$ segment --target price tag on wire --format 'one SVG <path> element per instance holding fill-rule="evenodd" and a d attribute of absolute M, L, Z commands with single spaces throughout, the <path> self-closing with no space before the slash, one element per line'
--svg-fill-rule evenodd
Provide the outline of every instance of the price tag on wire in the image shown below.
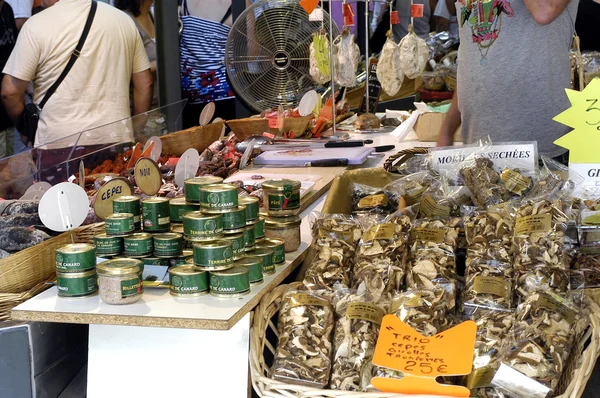
<path fill-rule="evenodd" d="M 320 8 L 315 8 L 309 15 L 309 21 L 314 22 L 322 22 L 324 18 L 323 14 L 323 10 Z"/>
<path fill-rule="evenodd" d="M 352 5 L 343 3 L 343 8 L 344 26 L 354 26 L 355 22 L 354 21 L 354 12 L 352 8 Z"/>
<path fill-rule="evenodd" d="M 412 4 L 411 7 L 411 16 L 414 18 L 419 18 L 423 17 L 424 13 L 424 5 L 422 4 Z"/>
<path fill-rule="evenodd" d="M 299 4 L 309 15 L 314 11 L 317 6 L 319 2 L 319 0 L 300 0 Z"/>
<path fill-rule="evenodd" d="M 392 25 L 400 24 L 400 18 L 399 13 L 396 9 L 395 11 L 392 11 L 390 17 L 390 21 Z"/>

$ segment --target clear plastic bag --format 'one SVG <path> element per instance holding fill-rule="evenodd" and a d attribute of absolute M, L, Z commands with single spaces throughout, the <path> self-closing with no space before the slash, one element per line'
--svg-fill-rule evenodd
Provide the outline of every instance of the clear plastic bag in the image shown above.
<path fill-rule="evenodd" d="M 396 204 L 397 208 L 412 206 L 421 202 L 423 193 L 440 177 L 428 171 L 422 171 L 408 175 L 390 183 L 383 188 L 383 191 L 386 192 L 392 204 Z"/>
<path fill-rule="evenodd" d="M 395 211 L 398 207 L 398 203 L 391 200 L 385 189 L 370 186 L 362 184 L 352 183 L 350 186 L 350 193 L 352 200 L 352 212 L 355 214 L 389 214 Z"/>
<path fill-rule="evenodd" d="M 330 57 L 330 44 L 326 33 L 324 31 L 313 34 L 313 41 L 310 46 L 310 74 L 314 81 L 322 85 L 329 82 L 331 80 Z"/>
<path fill-rule="evenodd" d="M 494 170 L 492 160 L 475 154 L 467 158 L 460 166 L 460 174 L 465 184 L 469 189 L 473 196 L 473 200 L 476 205 L 483 209 L 511 200 L 511 194 L 501 182 L 500 174 Z"/>
<path fill-rule="evenodd" d="M 419 218 L 423 218 L 432 219 L 436 218 L 459 217 L 462 206 L 472 206 L 471 193 L 467 187 L 463 186 L 452 186 L 450 180 L 445 176 L 441 176 L 433 183 L 429 187 L 423 194 L 419 211 Z"/>

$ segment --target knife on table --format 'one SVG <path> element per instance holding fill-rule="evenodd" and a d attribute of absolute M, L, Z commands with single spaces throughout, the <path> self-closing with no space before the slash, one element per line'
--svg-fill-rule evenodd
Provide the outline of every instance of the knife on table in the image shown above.
<path fill-rule="evenodd" d="M 348 165 L 348 159 L 344 158 L 339 158 L 335 159 L 329 159 L 317 160 L 292 164 L 267 165 L 260 165 L 260 166 L 268 168 L 272 167 L 277 168 L 282 168 L 305 167 L 342 167 Z"/>

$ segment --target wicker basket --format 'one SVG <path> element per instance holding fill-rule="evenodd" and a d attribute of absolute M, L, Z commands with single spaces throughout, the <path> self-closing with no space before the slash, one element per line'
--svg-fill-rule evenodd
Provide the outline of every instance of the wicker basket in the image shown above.
<path fill-rule="evenodd" d="M 203 127 L 199 126 L 194 127 L 165 135 L 160 137 L 163 145 L 163 154 L 166 155 L 181 156 L 188 148 L 196 148 L 200 153 L 209 147 L 214 142 L 220 138 L 224 124 L 220 122 L 209 124 Z"/>
<path fill-rule="evenodd" d="M 94 242 L 93 237 L 101 233 L 105 232 L 105 225 L 106 224 L 103 222 L 92 224 L 84 226 L 77 229 L 75 238 L 76 242 L 81 243 L 88 243 L 93 244 Z"/>
<path fill-rule="evenodd" d="M 52 281 L 54 280 L 54 276 L 47 280 L 39 283 L 30 289 L 22 293 L 0 293 L 0 321 L 10 319 L 10 313 L 13 308 L 18 305 L 42 292 L 52 286 Z"/>
<path fill-rule="evenodd" d="M 416 155 L 424 155 L 428 153 L 429 149 L 424 147 L 418 147 L 414 148 L 410 148 L 405 150 L 400 151 L 397 153 L 388 157 L 383 166 L 386 171 L 393 173 L 397 173 L 400 166 Z"/>
<path fill-rule="evenodd" d="M 320 398 L 333 397 L 356 398 L 375 398 L 406 397 L 406 395 L 377 392 L 370 393 L 319 389 L 310 387 L 285 383 L 268 378 L 269 368 L 265 359 L 265 353 L 271 358 L 275 352 L 275 347 L 267 338 L 267 334 L 279 335 L 275 324 L 283 296 L 288 289 L 295 289 L 299 287 L 300 283 L 294 283 L 290 285 L 281 285 L 263 297 L 253 314 L 253 322 L 250 333 L 250 368 L 253 387 L 259 396 L 273 398 Z M 585 301 L 590 313 L 590 328 L 580 343 L 575 346 L 558 389 L 563 393 L 554 397 L 558 398 L 580 398 L 593 370 L 597 358 L 600 345 L 600 307 L 590 300 Z M 589 339 L 589 345 L 584 345 Z"/>
<path fill-rule="evenodd" d="M 277 135 L 279 135 L 279 130 L 276 128 L 269 128 L 269 119 L 256 117 L 254 118 L 250 118 L 230 120 L 226 122 L 229 127 L 239 140 L 243 140 L 254 135 L 261 135 L 265 132 Z M 298 137 L 304 133 L 312 117 L 313 116 L 307 116 L 303 117 L 291 117 L 285 118 L 283 131 L 287 132 L 292 131 Z"/>

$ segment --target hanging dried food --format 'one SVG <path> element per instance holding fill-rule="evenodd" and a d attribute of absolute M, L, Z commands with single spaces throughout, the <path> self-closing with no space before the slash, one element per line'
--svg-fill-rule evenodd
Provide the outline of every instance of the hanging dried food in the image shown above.
<path fill-rule="evenodd" d="M 333 44 L 335 72 L 335 83 L 343 87 L 353 87 L 356 83 L 357 70 L 360 56 L 360 50 L 354 39 L 354 35 L 350 33 L 350 30 L 346 27 L 339 36 L 335 39 Z"/>
<path fill-rule="evenodd" d="M 429 49 L 426 42 L 415 34 L 413 26 L 409 24 L 408 33 L 399 43 L 399 64 L 402 71 L 407 78 L 413 79 L 421 75 L 425 68 L 430 56 Z"/>
<path fill-rule="evenodd" d="M 310 46 L 310 74 L 314 81 L 322 85 L 329 82 L 331 80 L 330 57 L 330 44 L 327 36 L 324 31 L 322 31 L 313 35 L 313 41 Z"/>
<path fill-rule="evenodd" d="M 387 32 L 387 40 L 383 47 L 377 66 L 377 78 L 380 83 L 383 90 L 390 96 L 394 96 L 400 89 L 404 78 L 399 60 L 399 49 L 393 38 L 391 30 Z"/>
<path fill-rule="evenodd" d="M 476 205 L 482 208 L 486 208 L 508 201 L 511 197 L 510 193 L 503 184 L 500 183 L 500 176 L 493 168 L 493 163 L 490 159 L 479 157 L 472 161 L 464 162 L 469 164 L 462 168 L 460 172 L 465 184 L 470 190 L 473 195 L 473 199 Z"/>
<path fill-rule="evenodd" d="M 274 360 L 272 372 L 272 377 L 277 380 L 316 387 L 323 388 L 328 384 L 331 368 L 332 333 L 334 326 L 333 311 L 328 301 L 317 294 L 295 291 L 290 291 L 284 295 L 278 321 L 279 341 Z"/>

